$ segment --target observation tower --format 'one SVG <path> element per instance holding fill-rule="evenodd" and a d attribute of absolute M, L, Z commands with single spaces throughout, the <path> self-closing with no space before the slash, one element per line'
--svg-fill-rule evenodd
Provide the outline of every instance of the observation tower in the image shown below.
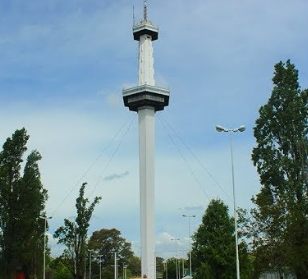
<path fill-rule="evenodd" d="M 133 26 L 133 39 L 139 42 L 139 62 L 138 85 L 134 87 L 123 90 L 123 98 L 124 104 L 130 110 L 138 113 L 139 129 L 139 169 L 140 191 L 140 218 L 141 240 L 141 266 L 142 278 L 152 279 L 156 279 L 155 243 L 154 214 L 154 162 L 155 116 L 156 111 L 162 111 L 169 102 L 169 90 L 155 85 L 154 72 L 154 63 L 152 42 L 158 39 L 158 28 L 148 19 L 147 10 L 147 1 L 144 1 L 144 15 L 142 20 Z"/>

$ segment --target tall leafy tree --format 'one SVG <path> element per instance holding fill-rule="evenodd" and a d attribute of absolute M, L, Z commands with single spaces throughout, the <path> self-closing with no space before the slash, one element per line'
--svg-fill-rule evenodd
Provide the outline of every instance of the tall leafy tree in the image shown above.
<path fill-rule="evenodd" d="M 114 228 L 112 229 L 103 229 L 93 232 L 93 233 L 89 240 L 89 248 L 93 250 L 93 255 L 101 255 L 101 264 L 104 275 L 104 277 L 108 279 L 112 279 L 114 275 L 113 267 L 112 266 L 114 263 L 114 253 L 117 253 L 118 265 L 119 267 L 123 267 L 123 265 L 127 265 L 127 268 L 130 273 L 135 273 L 135 271 L 132 267 L 136 260 L 134 256 L 133 252 L 131 248 L 131 244 L 125 238 L 121 236 L 121 232 Z M 98 266 L 98 260 L 96 260 L 96 270 Z M 138 273 L 133 275 L 139 275 Z M 95 273 L 98 274 L 98 272 Z"/>
<path fill-rule="evenodd" d="M 88 198 L 85 198 L 85 191 L 86 183 L 83 183 L 80 189 L 78 198 L 76 200 L 76 205 L 77 215 L 74 221 L 68 219 L 64 219 L 64 226 L 59 227 L 54 233 L 54 237 L 58 239 L 58 243 L 64 244 L 66 247 L 66 249 L 63 256 L 69 260 L 69 267 L 72 274 L 75 279 L 81 279 L 84 277 L 85 269 L 85 265 L 87 250 L 87 235 L 91 217 L 93 212 L 96 205 L 100 200 L 100 197 L 95 197 L 93 202 L 89 204 Z"/>
<path fill-rule="evenodd" d="M 308 158 L 308 90 L 301 90 L 298 81 L 298 72 L 293 64 L 289 60 L 285 63 L 281 62 L 275 65 L 272 93 L 267 103 L 260 108 L 254 132 L 257 144 L 252 153 L 252 159 L 259 173 L 261 185 L 261 190 L 253 200 L 257 207 L 253 212 L 258 229 L 258 236 L 255 243 L 257 250 L 258 262 L 264 267 L 271 266 L 280 270 L 287 268 L 295 272 L 298 279 L 308 278 L 308 179 L 307 174 Z"/>
<path fill-rule="evenodd" d="M 212 200 L 209 204 L 203 217 L 202 222 L 197 231 L 193 236 L 192 258 L 193 268 L 195 272 L 194 278 L 203 279 L 231 279 L 235 278 L 236 271 L 235 260 L 235 250 L 234 227 L 233 219 L 229 217 L 227 206 L 220 200 Z M 241 278 L 249 278 L 249 274 L 246 273 L 247 260 L 247 253 L 245 244 L 243 242 L 239 247 L 241 270 Z"/>
<path fill-rule="evenodd" d="M 24 128 L 16 131 L 11 137 L 6 140 L 0 153 L 0 220 L 1 232 L 0 252 L 2 255 L 1 270 L 3 270 L 6 278 L 13 278 L 16 269 L 21 270 L 31 277 L 35 277 L 42 264 L 41 259 L 41 254 L 43 250 L 43 238 L 44 226 L 39 217 L 44 214 L 45 203 L 47 199 L 47 192 L 43 187 L 41 181 L 38 163 L 42 156 L 36 151 L 32 151 L 27 158 L 23 175 L 21 175 L 23 156 L 27 149 L 26 145 L 29 138 Z"/>

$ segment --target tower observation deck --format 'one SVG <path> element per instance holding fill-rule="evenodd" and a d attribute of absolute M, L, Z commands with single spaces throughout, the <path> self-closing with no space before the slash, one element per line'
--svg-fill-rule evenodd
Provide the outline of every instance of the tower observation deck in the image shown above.
<path fill-rule="evenodd" d="M 123 95 L 124 105 L 133 111 L 137 111 L 141 108 L 145 106 L 153 107 L 155 111 L 163 110 L 165 106 L 168 106 L 169 100 L 169 90 L 161 87 L 155 86 L 154 71 L 154 63 L 152 42 L 158 39 L 158 28 L 152 24 L 152 22 L 147 19 L 145 11 L 145 18 L 133 26 L 133 32 L 134 40 L 139 41 L 139 65 L 138 86 L 126 89 L 123 90 Z"/>
<path fill-rule="evenodd" d="M 169 104 L 169 90 L 155 85 L 154 72 L 154 63 L 152 42 L 158 39 L 158 28 L 151 23 L 147 17 L 147 0 L 144 1 L 144 18 L 138 23 L 133 26 L 133 39 L 139 42 L 139 58 L 138 85 L 134 87 L 123 90 L 123 98 L 124 104 L 129 110 L 138 112 L 139 132 L 139 170 L 140 192 L 140 206 L 141 256 L 141 266 L 142 278 L 152 279 L 156 279 L 155 242 L 154 215 L 154 177 L 155 179 L 154 165 L 155 113 L 164 109 Z"/>

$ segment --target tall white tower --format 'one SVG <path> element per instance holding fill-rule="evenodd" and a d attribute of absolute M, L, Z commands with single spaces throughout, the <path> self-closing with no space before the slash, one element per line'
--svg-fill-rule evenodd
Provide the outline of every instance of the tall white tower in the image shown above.
<path fill-rule="evenodd" d="M 140 218 L 141 240 L 141 264 L 142 278 L 152 279 L 156 279 L 155 246 L 154 211 L 154 147 L 155 125 L 155 112 L 163 109 L 168 105 L 169 99 L 169 90 L 161 87 L 155 86 L 154 73 L 154 65 L 152 41 L 158 40 L 158 28 L 153 25 L 148 19 L 147 14 L 147 1 L 144 1 L 144 15 L 143 20 L 133 26 L 133 30 L 134 40 L 139 41 L 139 65 L 138 86 L 123 90 L 123 97 L 124 103 L 129 109 L 138 113 L 139 123 L 139 168 L 140 190 Z"/>

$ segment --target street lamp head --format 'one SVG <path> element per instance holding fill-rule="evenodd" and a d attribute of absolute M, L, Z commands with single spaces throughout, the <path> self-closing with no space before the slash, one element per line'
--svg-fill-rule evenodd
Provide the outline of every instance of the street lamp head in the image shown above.
<path fill-rule="evenodd" d="M 241 125 L 238 129 L 239 132 L 244 132 L 246 129 L 247 128 L 243 125 Z"/>
<path fill-rule="evenodd" d="M 226 132 L 227 130 L 223 127 L 219 125 L 216 125 L 216 131 L 219 132 Z"/>

